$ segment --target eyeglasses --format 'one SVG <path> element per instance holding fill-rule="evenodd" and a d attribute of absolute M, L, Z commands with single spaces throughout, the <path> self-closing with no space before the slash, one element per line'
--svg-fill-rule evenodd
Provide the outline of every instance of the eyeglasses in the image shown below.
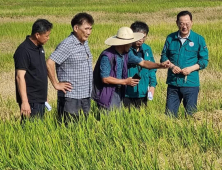
<path fill-rule="evenodd" d="M 192 26 L 191 25 L 190 21 L 189 23 L 179 23 L 177 24 L 181 27 L 185 26 L 188 27 Z"/>

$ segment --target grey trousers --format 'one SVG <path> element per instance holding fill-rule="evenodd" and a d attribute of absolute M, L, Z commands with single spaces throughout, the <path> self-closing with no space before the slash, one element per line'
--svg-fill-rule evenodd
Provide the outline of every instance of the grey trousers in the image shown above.
<path fill-rule="evenodd" d="M 90 97 L 81 99 L 76 99 L 65 97 L 58 97 L 58 101 L 57 106 L 59 119 L 61 122 L 63 118 L 65 122 L 66 121 L 72 119 L 78 120 L 80 114 L 82 109 L 85 116 L 87 117 L 89 113 L 91 105 L 91 99 Z"/>

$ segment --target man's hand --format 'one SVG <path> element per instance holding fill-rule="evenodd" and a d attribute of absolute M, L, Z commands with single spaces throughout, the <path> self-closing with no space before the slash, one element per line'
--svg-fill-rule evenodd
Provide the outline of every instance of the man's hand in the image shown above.
<path fill-rule="evenodd" d="M 56 84 L 55 87 L 56 90 L 60 90 L 64 92 L 65 94 L 66 92 L 67 91 L 71 91 L 72 88 L 71 83 L 65 82 L 60 82 Z"/>
<path fill-rule="evenodd" d="M 186 76 L 188 75 L 193 71 L 191 67 L 187 67 L 183 69 L 182 68 L 181 73 Z"/>
<path fill-rule="evenodd" d="M 147 91 L 152 93 L 152 96 L 154 96 L 154 94 L 155 88 L 153 87 L 149 87 L 149 91 Z"/>
<path fill-rule="evenodd" d="M 169 68 L 171 64 L 169 60 L 166 61 L 161 63 L 160 62 L 161 68 Z"/>
<path fill-rule="evenodd" d="M 72 88 L 71 83 L 67 82 L 57 82 L 56 78 L 55 63 L 53 60 L 49 59 L 46 62 L 47 66 L 48 76 L 52 84 L 56 90 L 60 90 L 64 92 L 65 94 L 67 91 L 71 91 Z"/>
<path fill-rule="evenodd" d="M 139 79 L 132 79 L 132 77 L 130 77 L 126 79 L 126 85 L 135 86 L 139 83 Z"/>
<path fill-rule="evenodd" d="M 184 68 L 181 70 L 182 74 L 186 76 L 190 74 L 192 72 L 200 69 L 200 68 L 199 64 L 195 64 L 195 65 L 188 67 Z"/>
<path fill-rule="evenodd" d="M 30 117 L 31 110 L 30 106 L 28 102 L 22 102 L 21 107 L 21 112 L 20 110 L 21 115 L 23 115 L 29 117 Z"/>
<path fill-rule="evenodd" d="M 173 65 L 175 66 L 171 67 L 172 72 L 175 74 L 180 74 L 181 73 L 181 69 L 177 66 Z"/>

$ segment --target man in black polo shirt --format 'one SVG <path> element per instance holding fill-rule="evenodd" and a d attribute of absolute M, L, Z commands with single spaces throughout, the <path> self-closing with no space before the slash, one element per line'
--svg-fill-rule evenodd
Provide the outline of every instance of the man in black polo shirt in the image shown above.
<path fill-rule="evenodd" d="M 50 22 L 44 19 L 39 19 L 32 25 L 32 31 L 31 35 L 26 37 L 25 42 L 21 43 L 15 52 L 14 56 L 15 70 L 16 97 L 19 105 L 22 117 L 22 121 L 26 117 L 32 117 L 36 116 L 43 117 L 45 110 L 45 102 L 47 99 L 47 84 L 48 86 L 47 77 L 47 70 L 45 60 L 45 53 L 42 45 L 43 45 L 48 41 L 51 30 L 53 26 Z"/>

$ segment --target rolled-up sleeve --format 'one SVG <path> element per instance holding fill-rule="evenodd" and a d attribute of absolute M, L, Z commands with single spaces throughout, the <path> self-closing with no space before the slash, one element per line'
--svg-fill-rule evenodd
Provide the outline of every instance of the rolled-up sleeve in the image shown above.
<path fill-rule="evenodd" d="M 132 49 L 128 54 L 129 58 L 128 59 L 128 63 L 135 64 L 139 64 L 143 59 L 135 55 L 134 54 L 132 51 Z"/>
<path fill-rule="evenodd" d="M 203 37 L 200 37 L 200 46 L 198 54 L 198 60 L 197 64 L 200 66 L 200 70 L 206 68 L 208 64 L 209 58 L 208 50 L 206 45 L 205 40 Z"/>

